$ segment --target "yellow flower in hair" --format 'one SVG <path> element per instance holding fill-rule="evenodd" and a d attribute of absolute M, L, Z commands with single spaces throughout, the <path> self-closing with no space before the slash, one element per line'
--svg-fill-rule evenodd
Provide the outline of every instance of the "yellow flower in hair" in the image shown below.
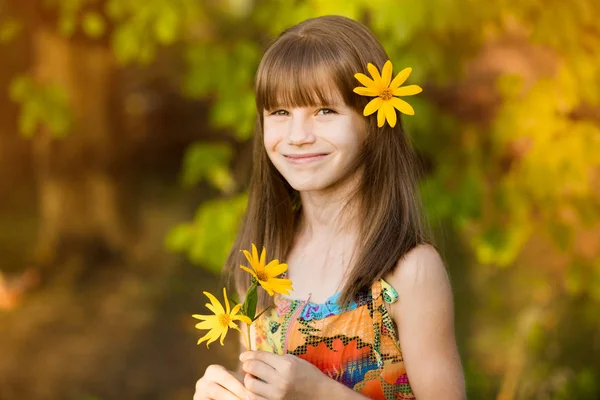
<path fill-rule="evenodd" d="M 263 247 L 259 260 L 257 247 L 252 243 L 252 254 L 246 250 L 242 250 L 252 269 L 244 266 L 239 267 L 252 275 L 258 282 L 272 297 L 274 293 L 289 295 L 290 290 L 292 290 L 292 282 L 288 279 L 276 278 L 288 269 L 287 264 L 280 264 L 278 260 L 274 260 L 265 265 L 266 261 L 266 249 Z"/>
<path fill-rule="evenodd" d="M 234 321 L 238 320 L 250 325 L 252 322 L 250 318 L 244 315 L 238 314 L 243 304 L 238 304 L 231 309 L 227 296 L 225 287 L 223 293 L 225 305 L 225 310 L 222 305 L 211 293 L 203 292 L 210 300 L 212 304 L 206 304 L 207 308 L 215 314 L 213 315 L 202 315 L 194 314 L 193 317 L 202 321 L 194 326 L 198 329 L 208 329 L 209 331 L 206 335 L 199 339 L 198 345 L 207 340 L 207 348 L 211 342 L 216 341 L 220 336 L 220 343 L 224 346 L 224 340 L 229 328 L 237 330 L 241 333 L 242 332 Z"/>
<path fill-rule="evenodd" d="M 365 106 L 363 113 L 365 117 L 378 111 L 377 117 L 378 127 L 382 127 L 387 119 L 391 127 L 395 127 L 397 120 L 395 108 L 406 115 L 414 115 L 414 109 L 409 103 L 395 96 L 408 96 L 417 94 L 421 92 L 422 88 L 417 85 L 401 86 L 408 78 L 412 70 L 411 68 L 405 68 L 397 74 L 392 81 L 392 64 L 389 60 L 384 64 L 381 75 L 374 64 L 369 63 L 367 67 L 372 79 L 361 73 L 357 73 L 353 76 L 365 87 L 355 87 L 354 92 L 363 96 L 376 97 Z"/>

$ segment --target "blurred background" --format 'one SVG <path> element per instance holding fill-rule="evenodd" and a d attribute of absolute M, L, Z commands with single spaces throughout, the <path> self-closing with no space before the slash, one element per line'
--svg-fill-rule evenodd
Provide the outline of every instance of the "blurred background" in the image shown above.
<path fill-rule="evenodd" d="M 600 399 L 600 26 L 600 3 L 595 0 L 548 1 L 536 0 L 425 0 L 421 1 L 385 0 L 0 0 L 0 400 L 192 399 L 195 382 L 211 362 L 235 368 L 238 348 L 237 338 L 230 334 L 225 345 L 195 346 L 200 334 L 190 314 L 206 312 L 203 290 L 220 293 L 220 268 L 230 247 L 245 204 L 255 112 L 252 79 L 265 46 L 284 28 L 310 17 L 337 13 L 365 22 L 383 43 L 395 66 L 414 68 L 409 82 L 424 86 L 424 94 L 411 99 L 417 115 L 403 119 L 426 170 L 420 188 L 454 286 L 458 341 L 467 380 L 469 399 Z"/>

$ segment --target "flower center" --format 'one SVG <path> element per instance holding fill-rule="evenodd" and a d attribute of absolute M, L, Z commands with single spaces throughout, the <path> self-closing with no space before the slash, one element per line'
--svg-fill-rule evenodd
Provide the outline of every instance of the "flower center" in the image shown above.
<path fill-rule="evenodd" d="M 219 323 L 220 323 L 222 327 L 227 327 L 231 321 L 231 319 L 229 315 L 225 314 L 221 314 L 220 316 L 219 314 Z"/>
<path fill-rule="evenodd" d="M 379 97 L 383 99 L 384 100 L 390 100 L 393 96 L 392 90 L 388 88 L 381 90 Z"/>
<path fill-rule="evenodd" d="M 257 276 L 258 280 L 265 282 L 268 281 L 268 277 L 267 273 L 263 270 L 259 271 L 256 271 Z"/>

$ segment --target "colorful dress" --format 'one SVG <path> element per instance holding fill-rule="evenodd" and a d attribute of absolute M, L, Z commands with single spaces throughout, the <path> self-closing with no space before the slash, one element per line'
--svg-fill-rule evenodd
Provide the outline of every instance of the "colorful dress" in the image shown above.
<path fill-rule="evenodd" d="M 393 322 L 384 303 L 394 303 L 398 298 L 398 294 L 386 281 L 382 279 L 374 282 L 370 289 L 359 294 L 354 302 L 344 310 L 340 309 L 336 301 L 341 293 L 337 293 L 322 304 L 318 304 L 274 295 L 275 307 L 261 316 L 255 323 L 255 349 L 280 354 L 292 354 L 310 362 L 331 378 L 372 399 L 414 399 L 403 362 L 402 354 Z"/>

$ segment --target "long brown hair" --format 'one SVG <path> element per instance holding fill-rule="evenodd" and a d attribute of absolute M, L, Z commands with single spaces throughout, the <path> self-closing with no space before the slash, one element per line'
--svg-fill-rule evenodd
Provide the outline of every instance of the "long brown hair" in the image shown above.
<path fill-rule="evenodd" d="M 250 276 L 238 267 L 247 264 L 240 250 L 250 248 L 251 243 L 267 247 L 267 259 L 278 259 L 283 263 L 291 248 L 302 207 L 298 192 L 292 188 L 271 163 L 263 144 L 263 110 L 270 110 L 276 107 L 300 107 L 332 104 L 333 95 L 341 95 L 346 105 L 361 113 L 369 98 L 353 94 L 353 88 L 359 85 L 353 74 L 365 71 L 369 61 L 381 69 L 388 57 L 382 46 L 367 28 L 354 20 L 337 16 L 325 16 L 307 20 L 284 31 L 265 52 L 257 71 L 255 88 L 256 94 L 257 118 L 254 140 L 253 165 L 247 209 L 236 240 L 226 262 L 225 269 L 234 279 L 237 290 L 243 294 L 250 284 Z M 382 128 L 376 127 L 376 117 L 366 117 L 367 138 L 356 166 L 361 168 L 361 178 L 355 193 L 358 206 L 359 241 L 354 265 L 350 269 L 339 302 L 345 304 L 370 285 L 394 269 L 401 257 L 418 244 L 431 243 L 417 185 L 418 172 L 415 154 L 403 129 L 401 119 L 393 129 L 387 124 Z M 264 296 L 258 301 L 265 306 L 270 300 Z"/>

